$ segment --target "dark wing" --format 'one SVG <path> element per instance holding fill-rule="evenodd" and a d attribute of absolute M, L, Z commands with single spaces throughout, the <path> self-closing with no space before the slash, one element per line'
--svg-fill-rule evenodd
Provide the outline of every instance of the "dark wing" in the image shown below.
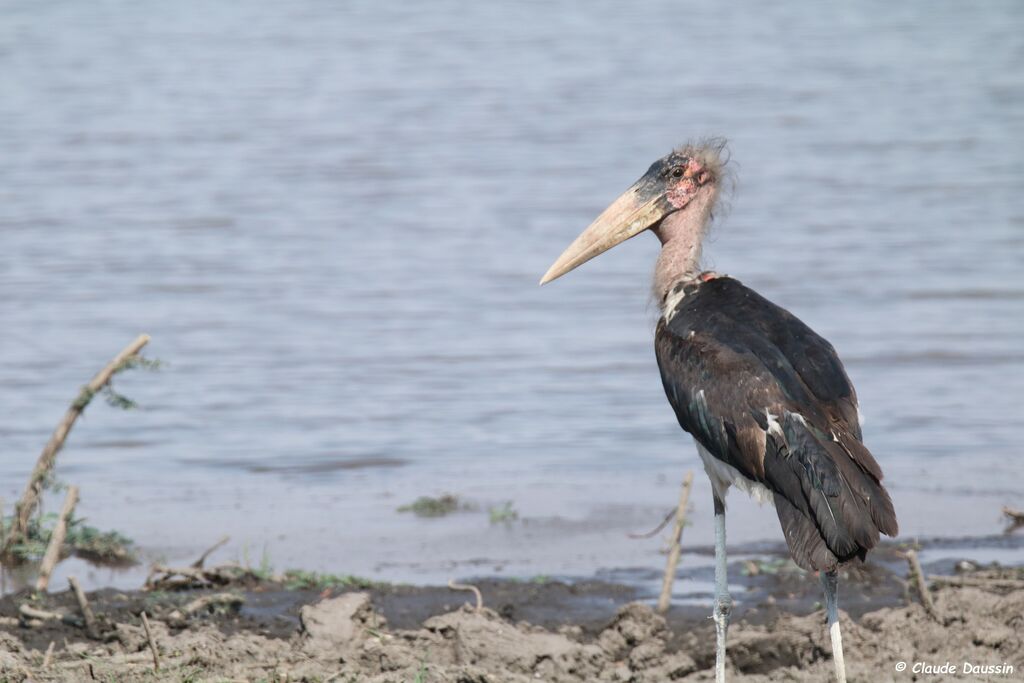
<path fill-rule="evenodd" d="M 794 559 L 807 569 L 823 569 L 864 553 L 878 542 L 879 532 L 895 535 L 897 527 L 891 502 L 881 483 L 882 471 L 862 442 L 854 390 L 832 346 L 795 317 L 729 277 L 689 285 L 669 322 L 659 321 L 656 338 L 656 352 L 666 393 L 682 426 L 714 456 L 737 469 L 745 477 L 768 487 L 774 494 L 776 507 Z"/>

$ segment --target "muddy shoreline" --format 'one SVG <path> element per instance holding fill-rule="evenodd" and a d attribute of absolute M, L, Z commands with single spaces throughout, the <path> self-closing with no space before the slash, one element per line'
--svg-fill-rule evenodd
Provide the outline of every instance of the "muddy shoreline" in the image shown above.
<path fill-rule="evenodd" d="M 610 582 L 510 581 L 482 580 L 475 583 L 484 597 L 484 610 L 475 611 L 470 594 L 439 587 L 375 585 L 358 589 L 290 589 L 271 580 L 204 590 L 126 592 L 106 588 L 87 595 L 100 623 L 98 640 L 87 638 L 71 591 L 35 596 L 26 591 L 4 596 L 0 603 L 0 670 L 5 680 L 62 681 L 97 680 L 154 681 L 284 681 L 460 682 L 708 681 L 713 660 L 713 630 L 704 604 L 676 604 L 664 618 L 653 613 L 650 599 L 639 588 Z M 907 590 L 902 578 L 877 562 L 846 572 L 842 596 L 851 609 L 842 616 L 851 680 L 913 680 L 910 672 L 896 673 L 898 661 L 1012 666 L 1017 673 L 973 673 L 969 680 L 1019 680 L 1024 668 L 1024 571 L 1018 568 L 978 567 L 962 561 L 952 570 L 966 585 L 933 584 L 931 591 L 941 623 L 934 621 Z M 775 567 L 766 572 L 738 565 L 730 567 L 737 607 L 730 633 L 730 667 L 745 680 L 827 680 L 831 671 L 830 649 L 813 577 Z M 216 604 L 184 616 L 195 599 L 226 594 L 242 602 Z M 162 665 L 157 673 L 139 614 L 147 612 Z M 19 611 L 25 606 L 65 615 L 65 620 L 28 620 Z M 928 680 L 965 680 L 962 673 L 928 675 Z M 43 667 L 50 642 L 55 652 Z"/>

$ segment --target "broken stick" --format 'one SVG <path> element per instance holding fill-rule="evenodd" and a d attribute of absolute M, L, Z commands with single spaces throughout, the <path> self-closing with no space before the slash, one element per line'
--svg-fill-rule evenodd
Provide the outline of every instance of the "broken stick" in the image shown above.
<path fill-rule="evenodd" d="M 906 550 L 905 554 L 915 585 L 916 589 L 921 599 L 923 606 L 930 617 L 938 623 L 943 623 L 938 615 L 926 584 L 924 575 L 915 550 Z"/>
<path fill-rule="evenodd" d="M 55 647 L 55 641 L 50 641 L 49 645 L 46 651 L 42 662 L 41 667 L 44 670 L 48 669 L 51 663 Z"/>
<path fill-rule="evenodd" d="M 40 572 L 35 587 L 38 592 L 47 590 L 50 577 L 60 557 L 60 552 L 64 543 L 70 518 L 78 499 L 79 490 L 77 486 L 71 485 L 68 489 L 60 515 L 54 528 L 40 567 Z"/>
<path fill-rule="evenodd" d="M 181 610 L 184 616 L 190 616 L 201 611 L 220 606 L 232 608 L 238 607 L 245 602 L 245 598 L 241 595 L 230 593 L 217 593 L 198 598 L 185 605 Z"/>
<path fill-rule="evenodd" d="M 671 600 L 672 586 L 681 553 L 681 538 L 685 522 L 689 496 L 693 481 L 693 475 L 692 471 L 685 475 L 679 502 L 676 512 L 675 524 L 661 591 L 657 605 L 657 613 L 664 614 L 668 610 Z"/>
<path fill-rule="evenodd" d="M 191 568 L 198 569 L 202 569 L 207 558 L 211 554 L 230 540 L 229 536 L 225 535 L 216 543 L 204 552 L 202 554 L 196 561 L 192 563 Z"/>
<path fill-rule="evenodd" d="M 56 612 L 39 609 L 23 603 L 19 608 L 19 616 L 24 620 L 28 621 L 32 620 L 45 621 L 54 620 L 73 625 L 77 623 L 77 619 L 63 612 Z"/>
<path fill-rule="evenodd" d="M 148 644 L 152 653 L 154 669 L 157 673 L 160 669 L 160 664 L 159 657 L 155 641 L 153 637 L 147 616 L 145 611 L 141 611 L 141 617 L 145 633 L 147 638 Z"/>
<path fill-rule="evenodd" d="M 1009 534 L 1024 526 L 1024 511 L 1015 509 L 1005 505 L 1002 509 L 1003 515 L 1007 518 L 1009 525 L 1003 532 Z"/>
<path fill-rule="evenodd" d="M 149 342 L 150 337 L 143 333 L 124 349 L 83 387 L 54 431 L 39 457 L 21 498 L 16 505 L 12 525 L 0 551 L 5 555 L 12 545 L 21 541 L 26 536 L 31 516 L 37 506 L 45 483 L 54 466 L 56 457 L 75 422 L 95 395 L 109 383 L 114 374 L 118 371 Z"/>
<path fill-rule="evenodd" d="M 84 619 L 86 631 L 89 638 L 96 640 L 100 639 L 99 631 L 96 618 L 78 581 L 75 576 L 68 576 L 69 585 L 75 596 Z"/>
<path fill-rule="evenodd" d="M 475 611 L 478 613 L 483 609 L 483 600 L 481 592 L 475 585 L 465 584 L 456 583 L 453 579 L 448 582 L 448 587 L 453 590 L 462 591 L 469 591 L 474 594 L 476 602 Z"/>

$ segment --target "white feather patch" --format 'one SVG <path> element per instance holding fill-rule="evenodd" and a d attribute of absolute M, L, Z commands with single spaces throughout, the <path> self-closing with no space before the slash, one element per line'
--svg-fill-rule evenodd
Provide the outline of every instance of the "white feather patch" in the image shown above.
<path fill-rule="evenodd" d="M 697 443 L 697 450 L 703 462 L 705 470 L 709 477 L 716 495 L 723 501 L 730 485 L 734 485 L 749 495 L 760 504 L 769 503 L 774 504 L 774 496 L 772 491 L 762 484 L 754 481 L 744 476 L 734 467 L 718 459 L 704 448 L 701 444 Z"/>
<path fill-rule="evenodd" d="M 670 292 L 665 298 L 662 310 L 662 315 L 665 319 L 666 323 L 671 321 L 676 312 L 676 309 L 679 304 L 685 297 L 684 287 L 679 287 L 678 291 Z"/>

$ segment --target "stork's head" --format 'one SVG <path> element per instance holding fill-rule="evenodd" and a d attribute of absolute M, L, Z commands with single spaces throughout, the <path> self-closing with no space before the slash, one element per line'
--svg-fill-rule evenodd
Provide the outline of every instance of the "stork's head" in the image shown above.
<path fill-rule="evenodd" d="M 644 175 L 599 215 L 597 219 L 567 248 L 541 279 L 541 285 L 554 280 L 620 243 L 648 229 L 658 230 L 668 217 L 675 216 L 671 221 L 703 228 L 715 199 L 722 177 L 724 164 L 722 157 L 725 141 L 716 140 L 705 144 L 684 146 L 655 161 Z"/>

